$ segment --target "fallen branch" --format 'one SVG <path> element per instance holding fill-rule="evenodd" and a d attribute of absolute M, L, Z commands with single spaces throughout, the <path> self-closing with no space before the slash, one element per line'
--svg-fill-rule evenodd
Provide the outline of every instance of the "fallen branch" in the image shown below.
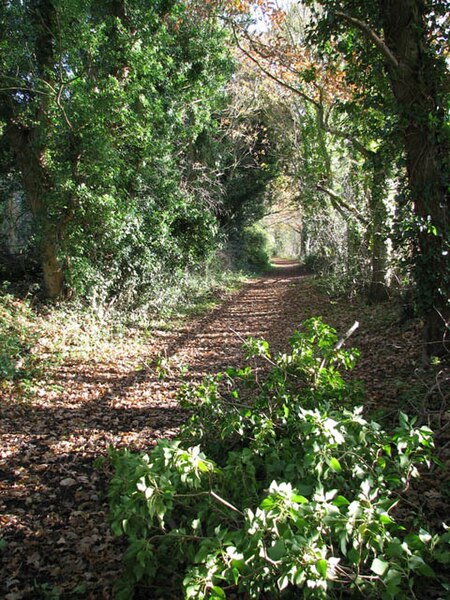
<path fill-rule="evenodd" d="M 236 512 L 242 516 L 245 514 L 227 501 L 221 497 L 212 490 L 210 490 L 209 494 L 217 501 L 226 507 L 235 512 Z"/>
<path fill-rule="evenodd" d="M 335 345 L 334 348 L 335 351 L 339 350 L 347 340 L 356 330 L 359 326 L 359 322 L 355 321 L 354 323 L 348 330 L 339 340 Z M 325 367 L 328 361 L 327 357 L 324 357 L 324 358 L 321 363 L 318 374 Z"/>
<path fill-rule="evenodd" d="M 337 343 L 334 348 L 334 350 L 339 350 L 342 346 L 347 340 L 356 330 L 359 326 L 359 322 L 357 321 L 356 320 L 352 326 Z"/>

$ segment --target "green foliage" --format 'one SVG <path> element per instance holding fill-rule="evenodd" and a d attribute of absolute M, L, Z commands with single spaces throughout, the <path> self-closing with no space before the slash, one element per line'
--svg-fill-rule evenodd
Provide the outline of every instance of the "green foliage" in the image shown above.
<path fill-rule="evenodd" d="M 261 90 L 258 98 L 255 98 L 254 88 L 261 85 L 256 74 L 241 66 L 229 86 L 229 105 L 223 114 L 222 125 L 224 132 L 220 144 L 215 144 L 213 157 L 221 167 L 222 172 L 221 177 L 223 188 L 223 206 L 220 210 L 219 216 L 222 227 L 231 234 L 231 237 L 241 234 L 245 227 L 251 226 L 264 216 L 268 202 L 266 191 L 268 186 L 279 174 L 279 155 L 275 150 L 275 129 L 271 120 L 273 105 Z"/>
<path fill-rule="evenodd" d="M 307 269 L 320 276 L 319 284 L 322 291 L 331 297 L 353 297 L 358 294 L 362 295 L 368 288 L 371 272 L 368 251 L 363 239 L 361 228 L 355 223 L 350 222 L 346 223 L 339 215 L 331 214 L 325 210 L 317 210 L 310 217 L 305 227 L 304 234 L 308 240 L 307 252 L 304 257 L 302 262 Z"/>
<path fill-rule="evenodd" d="M 350 0 L 330 0 L 320 3 L 304 0 L 312 15 L 308 37 L 315 50 L 328 60 L 342 66 L 346 82 L 354 86 L 352 110 L 359 104 L 365 107 L 365 120 L 370 129 L 378 129 L 378 140 L 390 139 L 391 147 L 402 148 L 402 168 L 409 192 L 398 197 L 398 237 L 415 283 L 417 306 L 425 322 L 426 350 L 428 354 L 445 354 L 445 344 L 441 341 L 446 338 L 449 313 L 449 299 L 450 280 L 448 254 L 450 243 L 448 232 L 448 182 L 450 147 L 447 106 L 449 98 L 448 79 L 448 64 L 443 46 L 444 40 L 448 38 L 448 2 L 441 0 L 400 0 L 394 3 Z M 391 149 L 383 158 L 383 169 L 387 169 L 393 157 Z M 404 65 L 408 65 L 408 77 L 405 77 Z"/>
<path fill-rule="evenodd" d="M 99 294 L 93 295 L 91 305 L 75 301 L 49 307 L 14 295 L 5 284 L 0 290 L 0 386 L 14 390 L 14 396 L 18 399 L 32 395 L 39 385 L 45 385 L 45 376 L 52 368 L 65 361 L 100 361 L 125 352 L 138 356 L 144 354 L 144 349 L 153 328 L 175 328 L 181 318 L 210 309 L 223 292 L 239 287 L 242 280 L 241 276 L 225 270 L 218 257 L 199 272 L 181 272 L 177 278 L 169 278 L 162 273 L 159 284 L 147 290 L 138 307 L 131 311 L 133 295 L 129 298 L 124 294 L 111 303 Z M 166 360 L 162 355 L 156 365 L 159 376 L 185 373 L 185 367 Z"/>
<path fill-rule="evenodd" d="M 11 131 L 11 136 L 3 135 L 1 149 L 7 151 L 8 161 L 1 165 L 6 179 L 15 181 L 23 190 L 32 215 L 39 253 L 47 257 L 49 239 L 57 240 L 51 249 L 65 273 L 67 287 L 83 296 L 126 297 L 129 304 L 138 304 L 147 289 L 162 278 L 179 278 L 186 269 L 193 269 L 213 254 L 219 243 L 216 205 L 222 198 L 198 193 L 193 164 L 201 172 L 209 170 L 194 154 L 198 138 L 216 134 L 217 124 L 216 110 L 223 104 L 224 86 L 233 71 L 227 35 L 212 7 L 203 8 L 201 3 L 108 3 L 46 0 L 35 6 L 31 3 L 9 3 L 0 10 L 0 28 L 3 40 L 0 62 L 1 97 L 0 132 Z M 26 175 L 19 179 L 23 166 L 18 157 L 30 152 Z M 28 166 L 35 156 L 41 157 L 38 163 Z M 22 129 L 31 133 L 21 138 Z"/>
<path fill-rule="evenodd" d="M 238 266 L 255 271 L 263 271 L 268 269 L 270 265 L 269 256 L 269 239 L 265 230 L 261 227 L 256 225 L 246 227 L 241 231 L 239 237 L 232 242 L 233 253 L 235 254 L 235 262 Z"/>
<path fill-rule="evenodd" d="M 407 598 L 424 577 L 436 578 L 433 564 L 445 557 L 449 537 L 432 535 L 422 527 L 415 533 L 396 521 L 395 510 L 402 492 L 418 474 L 417 466 L 430 461 L 433 435 L 427 427 L 418 427 L 403 413 L 394 432 L 385 432 L 377 422 L 365 418 L 355 402 L 361 400 L 360 386 L 344 382 L 338 368 L 351 369 L 359 355 L 356 350 L 336 350 L 337 332 L 318 319 L 310 319 L 290 340 L 291 352 L 272 356 L 266 340 L 249 340 L 246 345 L 247 358 L 260 357 L 272 365 L 265 378 L 250 366 L 229 370 L 208 379 L 196 387 L 184 387 L 183 398 L 194 414 L 176 441 L 160 440 L 150 454 L 140 455 L 111 449 L 111 458 L 115 471 L 109 491 L 113 532 L 128 536 L 129 544 L 125 559 L 127 572 L 118 585 L 118 598 L 131 598 L 135 585 L 148 586 L 169 598 L 180 587 L 185 598 L 220 599 L 232 594 L 247 598 L 276 597 L 297 597 L 300 589 L 303 598 L 340 598 L 344 594 L 374 598 Z"/>
<path fill-rule="evenodd" d="M 2 290 L 0 297 L 0 382 L 14 380 L 20 378 L 30 378 L 37 373 L 38 359 L 34 349 L 39 338 L 39 330 L 36 324 L 36 317 L 27 304 L 16 299 L 10 294 Z"/>

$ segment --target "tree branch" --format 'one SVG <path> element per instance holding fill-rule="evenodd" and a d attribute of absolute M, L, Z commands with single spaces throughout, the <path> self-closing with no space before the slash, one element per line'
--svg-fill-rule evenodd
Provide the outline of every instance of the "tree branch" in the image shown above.
<path fill-rule="evenodd" d="M 384 40 L 378 36 L 376 32 L 365 22 L 340 11 L 336 11 L 336 15 L 359 29 L 366 37 L 372 41 L 377 48 L 382 54 L 391 66 L 395 68 L 399 68 L 399 62 Z"/>
<path fill-rule="evenodd" d="M 335 351 L 339 350 L 351 335 L 357 330 L 359 326 L 359 322 L 355 321 L 353 325 L 348 330 L 339 340 L 335 345 L 334 347 L 334 351 Z M 319 373 L 326 366 L 329 360 L 325 357 L 322 361 L 319 369 Z"/>
<path fill-rule="evenodd" d="M 352 146 L 361 154 L 366 158 L 372 158 L 373 152 L 369 150 L 356 138 L 352 135 L 347 132 L 339 130 L 329 126 L 325 121 L 321 119 L 321 125 L 324 130 L 328 133 L 336 137 L 349 141 Z"/>
<path fill-rule="evenodd" d="M 260 61 L 251 53 L 242 46 L 240 42 L 233 23 L 231 23 L 235 40 L 238 47 L 264 74 L 281 86 L 289 90 L 314 106 L 317 112 L 320 127 L 325 131 L 333 136 L 348 140 L 356 150 L 366 158 L 371 158 L 373 153 L 364 146 L 361 142 L 348 132 L 343 131 L 330 127 L 324 115 L 323 90 L 318 86 L 320 101 L 318 102 L 297 87 L 291 85 L 278 77 L 262 65 Z M 255 46 L 252 40 L 245 31 L 243 34 L 256 54 L 264 58 Z M 345 13 L 338 13 L 344 15 Z"/>
<path fill-rule="evenodd" d="M 351 328 L 343 335 L 334 347 L 334 350 L 339 350 L 350 336 L 354 333 L 359 326 L 359 322 L 355 321 Z"/>
<path fill-rule="evenodd" d="M 221 497 L 212 490 L 211 489 L 209 493 L 211 497 L 212 497 L 217 501 L 226 507 L 235 512 L 236 512 L 244 517 L 244 513 L 231 504 L 227 501 Z"/>
<path fill-rule="evenodd" d="M 356 207 L 348 203 L 344 198 L 320 183 L 316 184 L 316 189 L 325 193 L 329 196 L 331 200 L 334 207 L 338 210 L 342 207 L 352 214 L 356 217 L 358 221 L 367 226 L 370 224 L 370 221 L 363 216 Z"/>
<path fill-rule="evenodd" d="M 283 87 L 293 92 L 308 102 L 312 104 L 317 107 L 318 103 L 313 99 L 296 87 L 292 86 L 275 75 L 270 71 L 264 67 L 258 59 L 245 49 L 240 42 L 237 34 L 233 24 L 233 32 L 236 43 L 238 47 L 241 51 L 246 56 L 268 77 Z M 244 34 L 247 39 L 254 50 L 260 57 L 260 54 L 256 48 L 247 34 Z"/>

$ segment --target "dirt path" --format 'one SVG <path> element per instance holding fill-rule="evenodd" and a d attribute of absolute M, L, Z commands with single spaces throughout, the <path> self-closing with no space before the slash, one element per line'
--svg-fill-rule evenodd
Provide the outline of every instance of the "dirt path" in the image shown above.
<path fill-rule="evenodd" d="M 113 584 L 121 569 L 122 543 L 111 536 L 107 519 L 108 508 L 105 498 L 108 473 L 94 466 L 95 459 L 105 454 L 109 445 L 147 449 L 159 438 L 173 435 L 185 416 L 177 405 L 176 396 L 179 385 L 181 365 L 189 365 L 188 377 L 196 381 L 207 373 L 242 363 L 241 336 L 264 336 L 276 350 L 285 347 L 287 338 L 306 318 L 320 314 L 342 332 L 357 318 L 363 323 L 354 343 L 363 349 L 364 356 L 359 373 L 370 378 L 371 402 L 391 403 L 399 392 L 391 386 L 392 379 L 411 369 L 411 361 L 418 360 L 420 352 L 416 330 L 390 330 L 386 347 L 386 333 L 380 329 L 380 318 L 361 306 L 336 305 L 321 296 L 296 264 L 281 260 L 275 272 L 249 283 L 239 292 L 225 299 L 219 307 L 204 317 L 191 322 L 175 333 L 156 332 L 146 355 L 137 360 L 125 356 L 119 361 L 90 364 L 65 364 L 48 382 L 47 391 L 25 405 L 6 400 L 0 407 L 1 452 L 0 457 L 0 525 L 7 545 L 0 553 L 0 596 L 10 600 L 26 598 L 111 598 Z M 161 379 L 154 365 L 156 356 L 164 357 L 168 372 Z M 399 358 L 404 352 L 409 357 L 407 365 Z M 377 369 L 370 371 L 375 352 Z M 381 342 L 385 345 L 385 352 L 376 351 Z"/>

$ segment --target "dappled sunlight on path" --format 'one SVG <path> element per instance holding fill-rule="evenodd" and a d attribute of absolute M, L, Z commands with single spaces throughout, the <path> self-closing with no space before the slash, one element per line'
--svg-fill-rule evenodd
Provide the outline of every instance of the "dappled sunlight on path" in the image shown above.
<path fill-rule="evenodd" d="M 308 285 L 302 293 L 303 278 L 300 268 L 295 263 L 280 265 L 263 278 L 250 281 L 237 293 L 230 295 L 214 310 L 205 316 L 186 323 L 176 332 L 156 331 L 145 355 L 136 360 L 87 363 L 67 363 L 51 375 L 37 396 L 25 404 L 17 404 L 12 398 L 3 400 L 0 411 L 2 448 L 0 459 L 0 521 L 8 550 L 0 555 L 2 563 L 1 594 L 12 600 L 39 597 L 39 583 L 54 585 L 64 594 L 80 587 L 85 598 L 110 598 L 114 581 L 120 570 L 121 544 L 111 536 L 107 519 L 107 504 L 104 497 L 108 472 L 94 467 L 93 460 L 105 454 L 109 445 L 130 447 L 142 450 L 150 447 L 160 438 L 174 435 L 186 415 L 179 407 L 176 399 L 181 380 L 181 365 L 189 367 L 185 378 L 195 381 L 226 367 L 240 364 L 242 357 L 242 339 L 250 335 L 267 337 L 278 349 L 285 343 L 287 336 L 305 317 L 304 308 Z M 156 366 L 157 357 L 163 358 L 166 368 L 163 378 Z"/>
<path fill-rule="evenodd" d="M 178 405 L 177 394 L 183 380 L 200 381 L 206 374 L 242 364 L 242 340 L 249 336 L 266 337 L 273 351 L 286 349 L 288 336 L 306 319 L 320 315 L 340 332 L 345 332 L 357 318 L 362 324 L 350 343 L 362 349 L 362 358 L 354 376 L 362 377 L 371 390 L 365 405 L 393 407 L 402 391 L 397 382 L 412 371 L 421 353 L 417 327 L 400 328 L 384 306 L 368 307 L 361 303 L 333 302 L 319 293 L 310 276 L 306 275 L 295 261 L 279 260 L 266 276 L 248 282 L 239 292 L 226 296 L 215 309 L 203 316 L 185 323 L 175 331 L 155 330 L 142 356 L 114 355 L 108 361 L 68 362 L 52 373 L 32 400 L 19 403 L 13 398 L 2 398 L 0 406 L 1 453 L 0 458 L 0 524 L 7 546 L 0 554 L 0 596 L 10 600 L 41 598 L 39 584 L 44 583 L 59 590 L 63 597 L 112 598 L 112 587 L 121 570 L 123 543 L 111 535 L 108 522 L 108 508 L 105 494 L 110 473 L 108 466 L 94 465 L 94 460 L 106 454 L 109 446 L 148 450 L 161 438 L 174 436 L 187 414 Z"/>

